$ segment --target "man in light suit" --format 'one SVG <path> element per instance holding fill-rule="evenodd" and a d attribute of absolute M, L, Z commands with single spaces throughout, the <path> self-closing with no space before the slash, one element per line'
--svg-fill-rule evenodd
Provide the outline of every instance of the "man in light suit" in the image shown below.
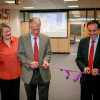
<path fill-rule="evenodd" d="M 18 51 L 17 54 L 19 58 L 22 63 L 26 63 L 27 64 L 22 64 L 22 80 L 24 83 L 25 88 L 27 96 L 27 99 L 30 100 L 36 100 L 36 88 L 38 84 L 38 86 L 39 100 L 48 100 L 48 95 L 49 87 L 51 76 L 49 67 L 49 63 L 51 58 L 51 48 L 50 39 L 49 37 L 45 35 L 40 33 L 40 28 L 41 24 L 40 19 L 36 17 L 32 17 L 31 19 L 30 17 L 29 23 L 29 27 L 31 31 L 30 33 L 20 36 L 19 39 Z M 34 43 L 35 43 L 34 39 L 36 36 L 36 39 L 38 47 L 39 53 L 38 62 L 34 61 Z M 38 63 L 39 65 L 36 64 Z M 44 66 L 39 66 L 42 65 Z M 28 65 L 29 64 L 31 65 Z"/>
<path fill-rule="evenodd" d="M 85 74 L 83 74 L 80 80 L 81 88 L 81 99 L 79 100 L 100 100 L 100 77 L 98 73 L 99 73 L 100 67 L 100 43 L 99 28 L 99 22 L 94 20 L 89 22 L 88 22 L 87 26 L 88 30 L 89 37 L 88 37 L 81 39 L 79 44 L 78 49 L 77 55 L 76 62 L 78 66 L 82 73 L 84 70 Z M 92 43 L 90 42 L 95 41 L 94 44 L 94 50 L 93 59 L 92 68 L 90 71 L 89 64 L 89 60 L 90 50 Z"/>

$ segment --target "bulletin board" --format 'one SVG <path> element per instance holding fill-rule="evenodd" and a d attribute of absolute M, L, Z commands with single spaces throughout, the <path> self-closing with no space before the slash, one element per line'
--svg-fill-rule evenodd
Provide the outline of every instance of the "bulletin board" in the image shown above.
<path fill-rule="evenodd" d="M 73 35 L 81 35 L 81 29 L 82 25 L 80 24 L 71 24 L 70 27 L 70 34 Z"/>

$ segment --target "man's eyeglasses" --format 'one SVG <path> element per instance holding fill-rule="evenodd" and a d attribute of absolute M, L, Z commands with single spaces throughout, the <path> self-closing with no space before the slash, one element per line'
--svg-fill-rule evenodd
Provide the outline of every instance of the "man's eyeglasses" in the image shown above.
<path fill-rule="evenodd" d="M 35 30 L 40 31 L 40 29 L 39 29 L 33 29 L 33 31 L 37 31 Z"/>

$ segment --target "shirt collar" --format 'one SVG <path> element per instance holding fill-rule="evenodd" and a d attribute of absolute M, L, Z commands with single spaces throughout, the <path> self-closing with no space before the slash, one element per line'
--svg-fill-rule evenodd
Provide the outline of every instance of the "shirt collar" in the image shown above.
<path fill-rule="evenodd" d="M 35 37 L 30 33 L 31 34 L 31 38 L 34 39 Z M 39 34 L 36 38 L 38 39 L 39 38 Z"/>
<path fill-rule="evenodd" d="M 93 40 L 96 42 L 98 42 L 99 38 L 99 34 L 98 37 L 95 39 Z M 90 42 L 93 41 L 90 37 Z"/>
<path fill-rule="evenodd" d="M 5 41 L 1 40 L 0 43 L 3 43 Z"/>
<path fill-rule="evenodd" d="M 11 41 L 15 42 L 14 41 L 14 39 L 12 35 L 11 37 Z"/>
<path fill-rule="evenodd" d="M 12 35 L 11 37 L 11 41 L 15 42 L 14 41 L 14 39 Z M 5 40 L 1 40 L 0 43 L 3 43 L 4 41 Z"/>

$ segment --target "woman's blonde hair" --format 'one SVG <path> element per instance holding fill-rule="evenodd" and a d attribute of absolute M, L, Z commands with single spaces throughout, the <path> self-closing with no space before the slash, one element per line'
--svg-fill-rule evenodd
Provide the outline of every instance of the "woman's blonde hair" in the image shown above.
<path fill-rule="evenodd" d="M 0 40 L 3 40 L 2 31 L 3 33 L 3 28 L 6 27 L 8 27 L 11 31 L 11 27 L 7 24 L 5 23 L 1 23 L 0 26 Z"/>

